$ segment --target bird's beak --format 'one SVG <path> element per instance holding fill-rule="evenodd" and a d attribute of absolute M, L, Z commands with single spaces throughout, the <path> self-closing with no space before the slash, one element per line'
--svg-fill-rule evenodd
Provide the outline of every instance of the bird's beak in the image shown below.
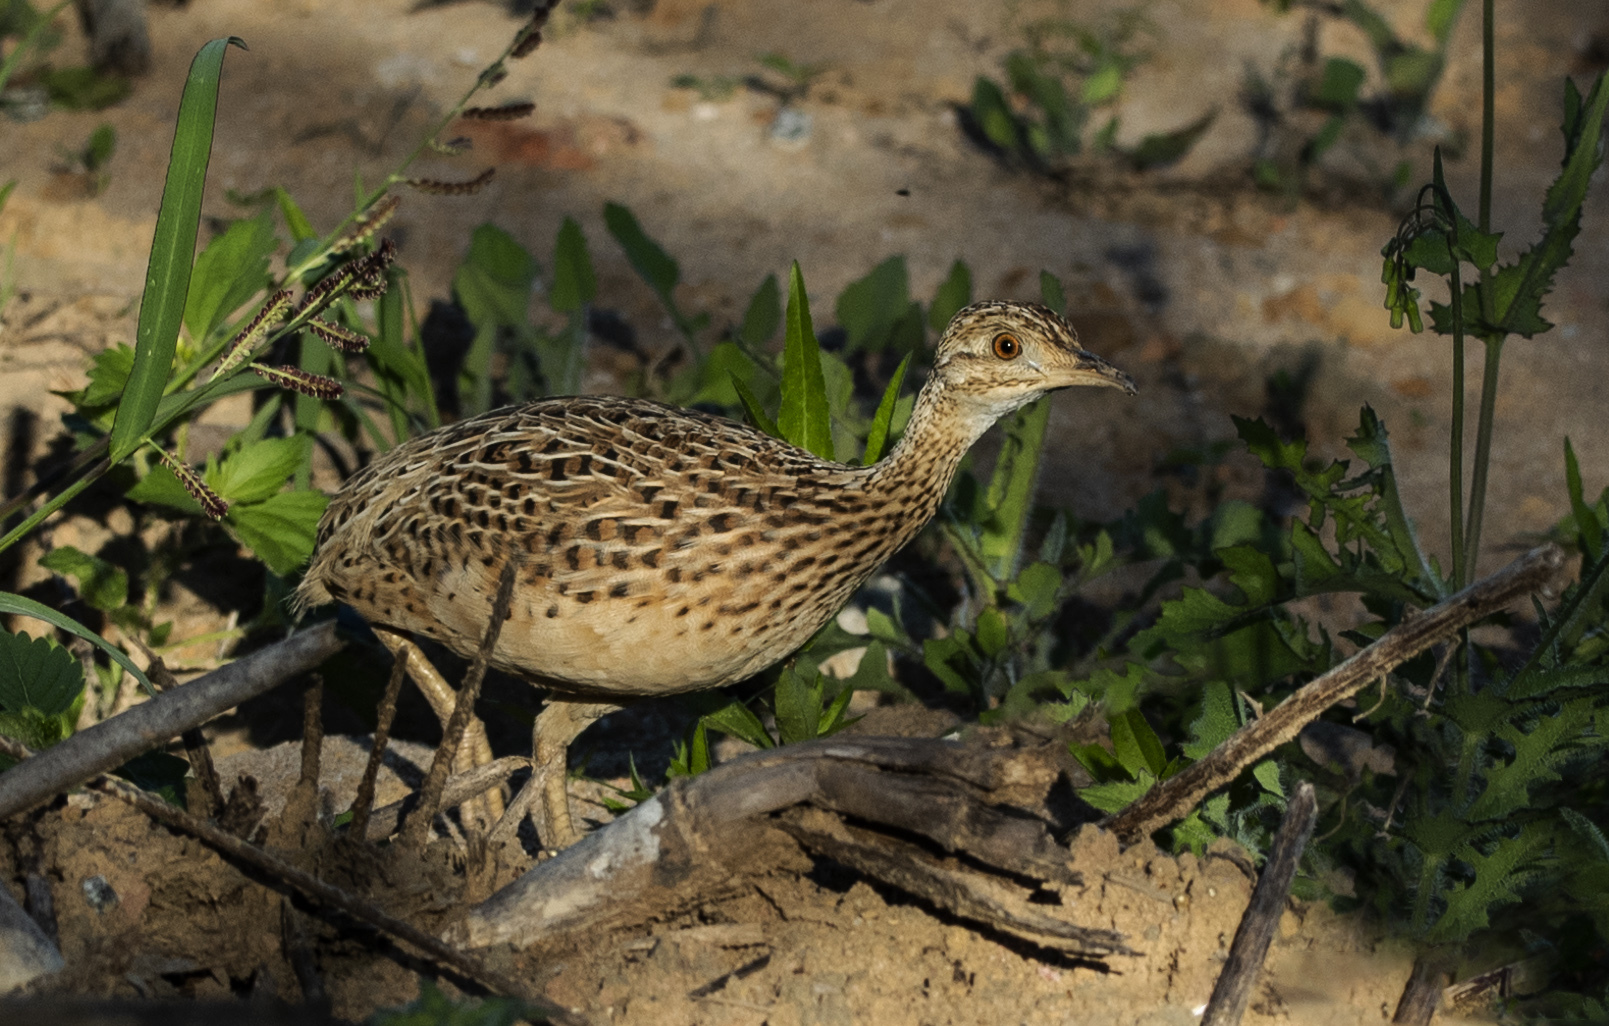
<path fill-rule="evenodd" d="M 1064 387 L 1078 385 L 1093 385 L 1119 388 L 1131 395 L 1136 394 L 1137 390 L 1132 378 L 1102 358 L 1083 349 L 1074 353 L 1072 365 L 1064 373 Z"/>

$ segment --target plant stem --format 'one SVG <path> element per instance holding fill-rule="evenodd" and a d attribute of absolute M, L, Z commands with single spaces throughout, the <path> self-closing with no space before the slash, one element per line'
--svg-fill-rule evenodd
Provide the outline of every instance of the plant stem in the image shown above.
<path fill-rule="evenodd" d="M 1504 336 L 1497 335 L 1485 339 L 1486 354 L 1483 369 L 1483 384 L 1475 450 L 1466 538 L 1465 563 L 1473 570 L 1478 558 L 1490 457 L 1491 440 L 1497 395 L 1499 371 Z"/>
<path fill-rule="evenodd" d="M 1468 570 L 1465 555 L 1463 477 L 1463 444 L 1465 428 L 1465 338 L 1461 304 L 1462 286 L 1460 268 L 1455 262 L 1451 277 L 1453 301 L 1453 349 L 1452 422 L 1449 443 L 1449 491 L 1450 495 L 1453 569 L 1452 590 L 1457 591 L 1466 586 Z"/>
<path fill-rule="evenodd" d="M 1482 87 L 1482 133 L 1479 205 L 1479 226 L 1483 232 L 1490 230 L 1491 200 L 1494 160 L 1495 119 L 1494 0 L 1483 0 L 1482 43 L 1483 74 Z"/>

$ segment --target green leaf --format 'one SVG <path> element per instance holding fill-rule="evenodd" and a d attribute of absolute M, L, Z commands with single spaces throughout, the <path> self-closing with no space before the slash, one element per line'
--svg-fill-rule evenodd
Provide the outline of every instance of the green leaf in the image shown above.
<path fill-rule="evenodd" d="M 1153 777 L 1160 777 L 1167 763 L 1161 741 L 1136 707 L 1110 717 L 1111 738 L 1117 759 L 1129 773 L 1137 778 L 1148 771 Z"/>
<path fill-rule="evenodd" d="M 607 229 L 624 250 L 631 265 L 649 286 L 668 304 L 673 291 L 679 280 L 679 265 L 657 243 L 644 232 L 632 211 L 622 205 L 610 202 L 605 205 L 604 218 Z"/>
<path fill-rule="evenodd" d="M 376 305 L 376 330 L 365 356 L 375 375 L 387 402 L 387 412 L 392 423 L 395 439 L 400 442 L 414 434 L 408 414 L 408 396 L 412 396 L 423 409 L 426 427 L 440 427 L 440 417 L 425 360 L 419 349 L 408 344 L 405 337 L 407 315 L 405 277 L 394 267 L 389 276 L 388 287 Z"/>
<path fill-rule="evenodd" d="M 1433 0 L 1425 15 L 1425 24 L 1438 44 L 1445 47 L 1458 13 L 1464 5 L 1465 0 Z"/>
<path fill-rule="evenodd" d="M 558 233 L 555 246 L 553 280 L 549 293 L 549 305 L 557 312 L 570 313 L 592 303 L 596 295 L 596 278 L 585 237 L 580 227 L 573 219 L 566 216 Z"/>
<path fill-rule="evenodd" d="M 796 261 L 790 269 L 790 287 L 787 307 L 780 408 L 776 423 L 782 438 L 827 460 L 834 459 L 829 410 L 818 342 L 814 333 L 805 288 L 799 267 Z"/>
<path fill-rule="evenodd" d="M 760 749 L 771 749 L 775 744 L 760 719 L 741 701 L 733 699 L 720 708 L 703 716 L 700 722 L 744 741 Z"/>
<path fill-rule="evenodd" d="M 768 274 L 752 297 L 747 307 L 740 332 L 742 339 L 751 346 L 760 346 L 769 341 L 775 334 L 782 321 L 782 310 L 779 286 L 775 274 Z"/>
<path fill-rule="evenodd" d="M 1331 57 L 1326 60 L 1318 81 L 1308 95 L 1308 103 L 1336 113 L 1344 113 L 1356 106 L 1360 89 L 1366 78 L 1366 71 L 1361 65 L 1347 58 Z"/>
<path fill-rule="evenodd" d="M 837 320 L 847 334 L 846 349 L 850 352 L 866 349 L 876 351 L 885 347 L 895 325 L 906 313 L 909 302 L 908 274 L 903 256 L 894 256 L 883 261 L 864 277 L 848 285 L 839 296 L 836 305 Z"/>
<path fill-rule="evenodd" d="M 1581 471 L 1570 440 L 1567 436 L 1564 442 L 1565 450 L 1567 490 L 1574 520 L 1581 536 L 1584 551 L 1589 561 L 1598 558 L 1604 547 L 1604 528 L 1593 509 L 1585 502 Z"/>
<path fill-rule="evenodd" d="M 818 736 L 822 713 L 822 686 L 819 676 L 814 684 L 808 684 L 790 665 L 779 676 L 774 695 L 776 720 L 780 744 L 791 744 L 812 740 Z"/>
<path fill-rule="evenodd" d="M 248 548 L 253 550 L 276 576 L 287 576 L 305 563 L 312 553 L 318 522 L 329 500 L 323 493 L 312 491 L 279 492 L 260 502 L 231 506 L 224 521 Z"/>
<path fill-rule="evenodd" d="M 127 491 L 126 497 L 136 502 L 160 505 L 188 514 L 202 515 L 201 507 L 165 465 L 157 464 L 143 478 Z"/>
<path fill-rule="evenodd" d="M 290 478 L 311 456 L 313 441 L 311 435 L 300 434 L 290 437 L 263 439 L 226 455 L 215 468 L 210 468 L 205 477 L 207 483 L 229 503 L 260 503 L 283 490 Z"/>
<path fill-rule="evenodd" d="M 54 104 L 67 110 L 82 111 L 101 110 L 121 102 L 132 92 L 132 83 L 127 79 L 113 74 L 103 73 L 92 67 L 80 66 L 58 69 L 46 69 L 39 74 L 38 81 L 47 91 Z"/>
<path fill-rule="evenodd" d="M 1135 146 L 1124 154 L 1136 170 L 1144 171 L 1171 165 L 1183 159 L 1193 148 L 1214 123 L 1219 112 L 1215 106 L 1197 119 L 1179 128 L 1163 133 L 1148 134 Z"/>
<path fill-rule="evenodd" d="M 88 386 L 68 397 L 81 408 L 92 409 L 109 405 L 117 400 L 124 390 L 134 362 L 134 349 L 126 344 L 120 343 L 96 354 L 92 359 Z"/>
<path fill-rule="evenodd" d="M 0 632 L 0 710 L 18 714 L 31 709 L 45 716 L 56 716 L 66 711 L 84 688 L 82 664 L 67 651 L 47 638 L 32 638 L 19 634 Z"/>
<path fill-rule="evenodd" d="M 0 592 L 0 614 L 25 615 L 53 625 L 90 642 L 103 650 L 111 659 L 130 673 L 150 695 L 154 695 L 155 691 L 145 673 L 121 650 L 84 625 L 36 601 L 9 592 Z"/>
<path fill-rule="evenodd" d="M 901 386 L 912 356 L 908 353 L 897 367 L 880 401 L 868 434 L 862 460 L 862 466 L 870 466 L 881 458 L 888 439 Z"/>
<path fill-rule="evenodd" d="M 1148 773 L 1141 773 L 1138 778 L 1131 781 L 1111 781 L 1090 786 L 1078 790 L 1079 797 L 1098 810 L 1110 814 L 1117 813 L 1148 792 L 1156 783 L 1155 777 Z"/>
<path fill-rule="evenodd" d="M 970 269 L 966 263 L 958 259 L 953 263 L 948 275 L 936 292 L 928 314 L 928 326 L 936 333 L 942 333 L 956 313 L 972 302 L 972 285 Z"/>
<path fill-rule="evenodd" d="M 109 458 L 115 465 L 138 449 L 152 425 L 170 373 L 187 298 L 213 131 L 223 56 L 230 45 L 246 46 L 236 37 L 208 41 L 195 57 L 182 95 L 163 195 L 158 213 L 136 333 L 135 360 L 112 427 Z"/>
<path fill-rule="evenodd" d="M 1080 97 L 1081 102 L 1090 106 L 1095 106 L 1115 100 L 1123 84 L 1123 69 L 1120 63 L 1112 62 L 1099 67 L 1084 82 Z"/>
<path fill-rule="evenodd" d="M 998 580 L 1006 580 L 1014 576 L 1020 559 L 1022 542 L 1029 519 L 1050 409 L 1048 398 L 1041 398 L 1012 415 L 1006 426 L 1006 435 L 996 462 L 985 498 L 988 519 L 979 542 L 979 550 L 991 574 Z"/>
<path fill-rule="evenodd" d="M 999 85 L 989 78 L 979 76 L 975 81 L 970 111 L 978 128 L 990 143 L 1009 154 L 1016 152 L 1021 143 L 1017 119 L 1013 113 L 1009 103 Z"/>
<path fill-rule="evenodd" d="M 1182 754 L 1193 760 L 1200 760 L 1209 754 L 1240 728 L 1236 707 L 1236 699 L 1229 684 L 1222 681 L 1210 681 L 1201 686 L 1201 705 L 1199 714 L 1189 727 L 1190 739 L 1181 746 Z"/>
<path fill-rule="evenodd" d="M 126 605 L 128 594 L 128 577 L 124 570 L 96 556 L 83 552 L 72 546 L 59 546 L 39 559 L 40 566 L 76 580 L 81 598 L 93 608 L 103 611 L 110 611 Z"/>
<path fill-rule="evenodd" d="M 971 696 L 975 689 L 968 675 L 963 674 L 955 665 L 959 663 L 971 670 L 971 657 L 966 644 L 970 640 L 965 631 L 957 631 L 944 638 L 923 640 L 924 664 L 940 681 L 948 692 Z"/>
<path fill-rule="evenodd" d="M 294 242 L 299 243 L 318 238 L 318 233 L 314 230 L 305 214 L 287 190 L 277 185 L 274 189 L 274 198 Z"/>
<path fill-rule="evenodd" d="M 1053 612 L 1056 606 L 1063 580 L 1061 571 L 1055 566 L 1044 562 L 1035 562 L 1022 570 L 1008 590 L 1009 597 L 1022 604 L 1029 617 L 1035 620 L 1042 620 Z"/>
<path fill-rule="evenodd" d="M 536 260 L 507 232 L 490 223 L 483 223 L 473 230 L 469 251 L 453 278 L 453 292 L 472 324 L 478 327 L 517 327 L 527 324 L 531 291 L 539 271 Z"/>
<path fill-rule="evenodd" d="M 269 279 L 269 257 L 278 244 L 271 220 L 271 213 L 266 207 L 257 217 L 235 221 L 222 233 L 211 240 L 194 262 L 184 313 L 184 323 L 191 339 L 200 345 L 230 315 L 265 287 Z"/>
<path fill-rule="evenodd" d="M 758 399 L 743 380 L 734 373 L 729 375 L 731 383 L 751 425 L 766 434 L 779 438 L 784 437 L 775 421 L 769 417 Z"/>
<path fill-rule="evenodd" d="M 1043 269 L 1040 273 L 1040 286 L 1042 303 L 1060 315 L 1065 316 L 1066 308 L 1066 297 L 1060 278 Z"/>
<path fill-rule="evenodd" d="M 64 739 L 69 733 L 62 715 L 48 715 L 32 708 L 26 708 L 15 712 L 0 712 L 0 735 L 14 739 L 36 752 L 48 748 Z M 0 769 L 8 768 L 14 763 L 7 757 L 0 754 Z"/>
<path fill-rule="evenodd" d="M 1004 652 L 1010 643 L 1010 632 L 1004 615 L 994 606 L 986 606 L 978 615 L 975 633 L 977 643 L 984 655 L 992 659 Z"/>
<path fill-rule="evenodd" d="M 1267 793 L 1280 797 L 1286 797 L 1280 777 L 1280 768 L 1277 761 L 1270 759 L 1256 764 L 1251 771 L 1254 778 L 1263 788 Z"/>

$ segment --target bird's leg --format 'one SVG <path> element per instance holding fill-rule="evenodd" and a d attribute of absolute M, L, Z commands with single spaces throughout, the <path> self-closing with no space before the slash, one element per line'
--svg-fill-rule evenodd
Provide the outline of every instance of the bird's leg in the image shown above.
<path fill-rule="evenodd" d="M 455 706 L 457 694 L 418 646 L 407 635 L 382 626 L 374 626 L 374 632 L 398 660 L 404 660 L 407 670 L 445 729 Z M 493 757 L 484 726 L 478 717 L 472 714 L 457 752 L 453 753 L 453 768 L 455 772 L 462 772 L 490 763 Z M 477 825 L 483 830 L 497 822 L 505 810 L 500 790 L 493 789 L 463 804 L 461 813 L 481 822 Z"/>
<path fill-rule="evenodd" d="M 555 850 L 568 847 L 579 839 L 570 812 L 567 789 L 567 754 L 571 742 L 593 722 L 619 709 L 620 705 L 564 701 L 551 699 L 536 719 L 533 730 L 532 777 L 510 807 L 502 822 L 493 834 L 493 844 L 506 840 L 526 814 L 532 815 L 542 846 Z"/>

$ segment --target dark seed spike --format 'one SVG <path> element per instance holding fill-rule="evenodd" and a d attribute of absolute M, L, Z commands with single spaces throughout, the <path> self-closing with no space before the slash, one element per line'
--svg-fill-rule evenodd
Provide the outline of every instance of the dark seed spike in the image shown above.
<path fill-rule="evenodd" d="M 477 193 L 495 177 L 495 168 L 488 168 L 474 178 L 463 182 L 449 182 L 440 180 L 416 178 L 405 180 L 405 184 L 422 192 L 438 195 L 463 196 Z"/>

